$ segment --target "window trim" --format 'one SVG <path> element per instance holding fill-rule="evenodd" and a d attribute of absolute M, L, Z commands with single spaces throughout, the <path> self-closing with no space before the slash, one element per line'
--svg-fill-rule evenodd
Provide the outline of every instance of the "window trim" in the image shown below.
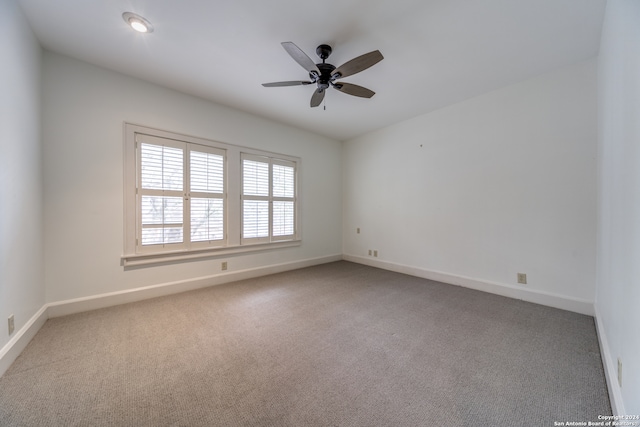
<path fill-rule="evenodd" d="M 300 175 L 301 158 L 255 149 L 157 129 L 125 122 L 123 127 L 124 145 L 123 156 L 124 174 L 123 185 L 124 203 L 123 252 L 121 256 L 121 265 L 126 266 L 142 265 L 169 262 L 176 262 L 224 256 L 241 253 L 270 250 L 301 245 L 302 241 L 300 222 L 301 218 Z M 225 189 L 228 196 L 224 199 L 225 207 L 225 219 L 224 226 L 227 245 L 206 247 L 196 244 L 189 248 L 158 251 L 138 250 L 136 240 L 138 232 L 137 215 L 138 206 L 136 193 L 138 174 L 138 161 L 136 153 L 136 134 L 141 134 L 199 145 L 225 151 Z M 295 166 L 295 233 L 291 239 L 268 242 L 258 242 L 242 241 L 241 234 L 242 227 L 241 202 L 242 169 L 241 164 L 242 153 L 292 162 Z"/>

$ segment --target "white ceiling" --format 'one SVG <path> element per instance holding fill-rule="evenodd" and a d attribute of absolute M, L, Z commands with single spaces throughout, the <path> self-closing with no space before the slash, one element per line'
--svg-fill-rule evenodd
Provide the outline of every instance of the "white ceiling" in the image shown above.
<path fill-rule="evenodd" d="M 29 22 L 44 48 L 274 120 L 340 140 L 344 140 L 597 55 L 606 0 L 325 0 L 318 2 L 303 0 L 54 0 L 19 0 Z M 328 62 L 338 66 L 354 57 L 376 49 L 381 51 L 385 59 L 371 68 L 343 80 L 373 89 L 377 93 L 371 100 L 349 96 L 332 89 L 326 95 L 326 109 L 308 107 L 314 86 L 263 88 L 260 83 L 287 80 L 306 80 L 308 75 L 279 44 L 284 41 L 292 41 L 319 63 L 314 49 L 325 42 L 334 48 Z M 152 34 L 137 34 L 125 24 L 121 16 L 127 10 L 146 17 L 156 29 Z"/>

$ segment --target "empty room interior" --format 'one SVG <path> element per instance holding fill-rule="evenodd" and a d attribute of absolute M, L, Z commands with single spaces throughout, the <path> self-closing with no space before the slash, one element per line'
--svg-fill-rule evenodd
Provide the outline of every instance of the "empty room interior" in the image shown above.
<path fill-rule="evenodd" d="M 363 425 L 525 426 L 534 425 L 640 425 L 640 2 L 636 0 L 423 0 L 373 1 L 160 1 L 0 0 L 0 390 L 0 425 Z"/>

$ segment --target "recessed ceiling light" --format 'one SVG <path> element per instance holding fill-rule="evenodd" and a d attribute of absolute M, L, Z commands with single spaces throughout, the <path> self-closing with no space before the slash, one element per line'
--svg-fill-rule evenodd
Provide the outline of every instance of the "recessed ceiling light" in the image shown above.
<path fill-rule="evenodd" d="M 129 25 L 136 31 L 143 33 L 149 33 L 153 32 L 153 27 L 151 23 L 141 16 L 134 13 L 129 12 L 125 12 L 122 16 L 125 21 Z"/>

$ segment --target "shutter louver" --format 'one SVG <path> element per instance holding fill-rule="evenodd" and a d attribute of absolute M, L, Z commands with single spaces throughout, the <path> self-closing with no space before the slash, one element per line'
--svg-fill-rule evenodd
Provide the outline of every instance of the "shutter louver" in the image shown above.
<path fill-rule="evenodd" d="M 273 201 L 273 236 L 282 236 L 293 235 L 295 231 L 294 224 L 295 224 L 294 217 L 294 201 Z"/>
<path fill-rule="evenodd" d="M 295 193 L 294 182 L 295 184 L 295 170 L 293 167 L 274 164 L 273 167 L 273 197 L 293 198 Z"/>
<path fill-rule="evenodd" d="M 245 200 L 243 204 L 243 238 L 254 238 L 269 237 L 269 202 L 262 200 Z"/>
<path fill-rule="evenodd" d="M 224 204 L 222 199 L 214 198 L 191 198 L 191 241 L 195 242 L 200 241 L 205 241 L 222 240 L 224 237 Z"/>
<path fill-rule="evenodd" d="M 243 194 L 246 196 L 269 196 L 269 163 L 250 160 L 243 160 Z"/>
<path fill-rule="evenodd" d="M 143 189 L 170 190 L 182 191 L 183 187 L 183 150 L 178 148 L 154 145 L 143 143 L 141 145 L 141 185 Z"/>
<path fill-rule="evenodd" d="M 222 155 L 193 151 L 190 151 L 190 175 L 191 177 L 190 188 L 192 192 L 206 192 L 222 194 L 224 189 L 224 159 Z"/>

